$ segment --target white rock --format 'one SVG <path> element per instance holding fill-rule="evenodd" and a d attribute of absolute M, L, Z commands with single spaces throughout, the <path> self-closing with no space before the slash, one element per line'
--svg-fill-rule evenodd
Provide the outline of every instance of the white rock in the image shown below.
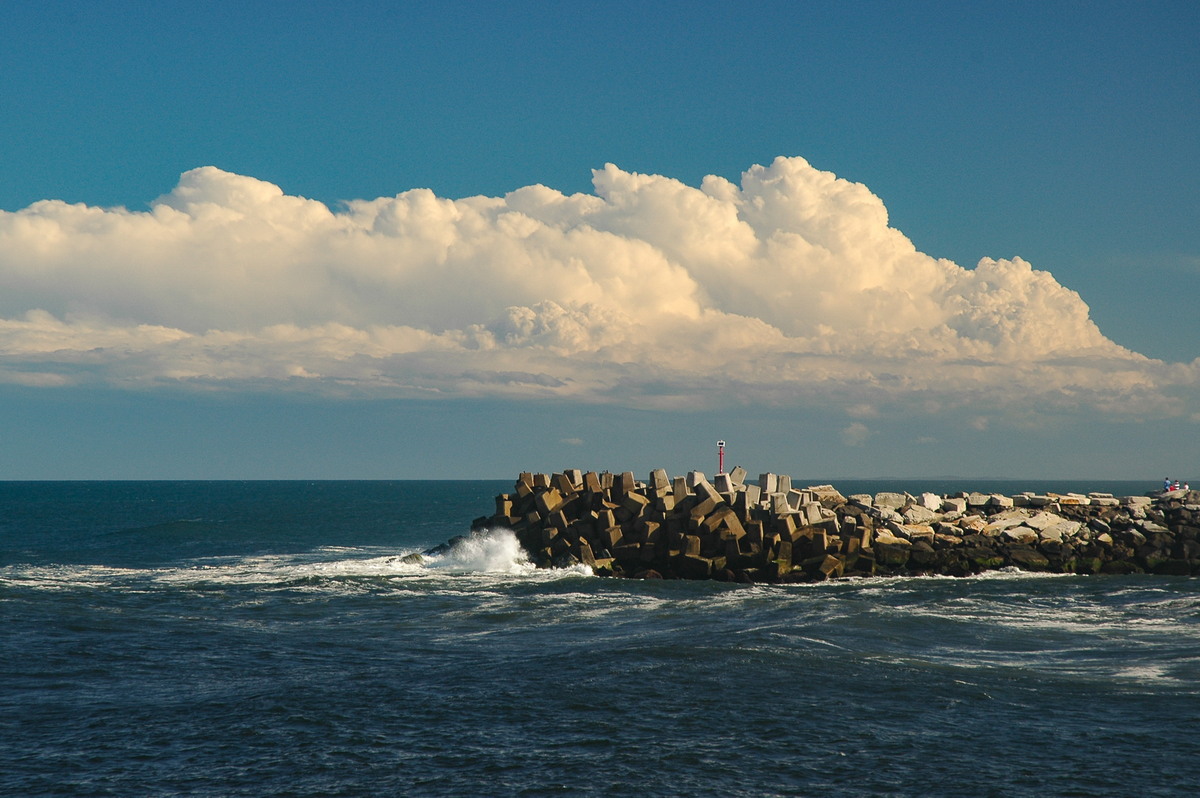
<path fill-rule="evenodd" d="M 931 510 L 918 504 L 909 506 L 902 514 L 905 521 L 910 524 L 927 524 L 939 518 L 939 515 Z"/>
<path fill-rule="evenodd" d="M 939 495 L 929 492 L 923 492 L 918 501 L 918 505 L 934 512 L 941 511 L 943 500 Z"/>
<path fill-rule="evenodd" d="M 1053 513 L 1043 511 L 1032 516 L 1025 521 L 1026 525 L 1036 530 L 1044 530 L 1064 522 L 1066 520 Z"/>
<path fill-rule="evenodd" d="M 908 503 L 908 498 L 906 494 L 891 492 L 879 492 L 874 497 L 874 506 L 879 507 L 884 507 L 896 509 L 903 507 Z"/>
<path fill-rule="evenodd" d="M 1003 530 L 1000 534 L 1002 538 L 1022 543 L 1036 543 L 1038 539 L 1038 532 L 1022 525 Z"/>

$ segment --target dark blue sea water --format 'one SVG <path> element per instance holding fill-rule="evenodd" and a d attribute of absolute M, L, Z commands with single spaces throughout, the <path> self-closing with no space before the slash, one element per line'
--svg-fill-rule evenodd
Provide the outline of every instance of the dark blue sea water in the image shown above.
<path fill-rule="evenodd" d="M 497 533 L 454 555 L 411 566 L 398 558 L 464 532 L 509 482 L 86 482 L 0 484 L 0 794 L 8 796 L 547 796 L 551 795 L 826 796 L 1171 796 L 1196 794 L 1200 779 L 1200 580 L 1157 576 L 1041 576 L 1002 572 L 976 578 L 871 579 L 789 587 L 599 579 L 577 571 L 533 571 L 521 563 L 513 538 Z M 884 487 L 844 483 L 844 494 Z"/>

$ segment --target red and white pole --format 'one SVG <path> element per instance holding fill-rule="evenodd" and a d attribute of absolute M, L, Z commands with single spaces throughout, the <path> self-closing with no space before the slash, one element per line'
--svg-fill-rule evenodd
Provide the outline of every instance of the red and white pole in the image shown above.
<path fill-rule="evenodd" d="M 724 440 L 718 440 L 717 444 L 718 448 L 718 474 L 722 474 L 725 473 L 724 466 L 724 450 L 726 445 Z"/>

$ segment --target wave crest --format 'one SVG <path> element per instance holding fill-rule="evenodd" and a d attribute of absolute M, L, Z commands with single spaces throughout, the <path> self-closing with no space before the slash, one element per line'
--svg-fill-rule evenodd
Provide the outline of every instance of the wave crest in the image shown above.
<path fill-rule="evenodd" d="M 479 572 L 484 573 L 522 574 L 532 572 L 535 567 L 521 547 L 514 533 L 510 529 L 479 529 L 469 536 L 456 539 L 444 553 L 427 555 L 427 567 L 455 573 Z"/>

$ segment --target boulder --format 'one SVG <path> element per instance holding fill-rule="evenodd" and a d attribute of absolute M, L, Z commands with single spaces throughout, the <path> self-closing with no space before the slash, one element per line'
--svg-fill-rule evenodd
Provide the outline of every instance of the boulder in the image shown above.
<path fill-rule="evenodd" d="M 1031 547 L 1018 545 L 1014 545 L 1005 549 L 1009 563 L 1022 570 L 1037 571 L 1049 571 L 1049 561 L 1047 557 Z"/>
<path fill-rule="evenodd" d="M 909 502 L 909 498 L 907 494 L 891 492 L 879 492 L 873 498 L 873 506 L 880 508 L 899 509 L 905 507 Z"/>
<path fill-rule="evenodd" d="M 965 512 L 967 508 L 967 499 L 960 497 L 948 497 L 943 499 L 940 510 L 944 513 L 956 513 L 960 514 Z"/>
<path fill-rule="evenodd" d="M 912 504 L 903 511 L 902 516 L 907 524 L 927 524 L 940 517 L 938 513 L 921 504 Z"/>
<path fill-rule="evenodd" d="M 883 541 L 877 537 L 873 551 L 876 564 L 892 567 L 899 567 L 906 564 L 910 556 L 911 544 L 903 539 L 893 538 L 896 542 Z"/>

